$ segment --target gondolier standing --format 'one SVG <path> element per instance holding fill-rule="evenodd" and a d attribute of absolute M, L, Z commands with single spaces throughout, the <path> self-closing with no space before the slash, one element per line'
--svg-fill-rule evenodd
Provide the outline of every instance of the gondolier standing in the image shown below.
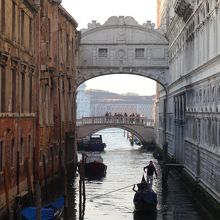
<path fill-rule="evenodd" d="M 149 164 L 150 165 L 148 165 L 143 168 L 144 172 L 146 172 L 145 170 L 147 169 L 147 179 L 146 181 L 149 185 L 149 190 L 152 191 L 153 180 L 153 176 L 154 172 L 157 178 L 157 173 L 152 161 L 150 161 Z"/>

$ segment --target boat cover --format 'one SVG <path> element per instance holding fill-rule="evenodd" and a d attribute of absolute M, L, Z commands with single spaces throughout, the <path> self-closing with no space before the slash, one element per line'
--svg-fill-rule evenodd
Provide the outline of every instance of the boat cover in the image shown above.
<path fill-rule="evenodd" d="M 52 202 L 45 206 L 45 208 L 50 208 L 54 210 L 55 211 L 59 210 L 60 209 L 64 206 L 64 197 L 63 196 L 59 198 L 53 202 Z"/>
<path fill-rule="evenodd" d="M 28 208 L 24 208 L 21 213 L 22 215 L 22 219 L 25 220 L 36 220 L 36 207 L 26 207 Z M 49 208 L 41 208 L 41 219 L 44 220 L 53 220 L 54 218 L 54 210 Z"/>

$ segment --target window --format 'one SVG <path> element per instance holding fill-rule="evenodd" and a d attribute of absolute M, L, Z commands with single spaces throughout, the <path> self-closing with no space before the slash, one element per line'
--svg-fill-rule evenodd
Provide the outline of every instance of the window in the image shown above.
<path fill-rule="evenodd" d="M 28 158 L 31 158 L 32 154 L 32 148 L 31 141 L 31 137 L 29 134 L 28 139 Z"/>
<path fill-rule="evenodd" d="M 33 44 L 33 23 L 32 18 L 29 18 L 29 46 L 30 52 L 32 50 Z"/>
<path fill-rule="evenodd" d="M 16 97 L 17 83 L 16 84 L 17 78 L 16 74 L 16 69 L 12 69 L 12 112 L 16 112 Z"/>
<path fill-rule="evenodd" d="M 25 72 L 21 73 L 21 112 L 24 113 L 25 99 L 25 73 L 23 73 Z"/>
<path fill-rule="evenodd" d="M 48 34 L 45 36 L 47 36 L 46 40 L 47 42 L 46 41 L 47 49 L 47 56 L 50 56 L 51 42 L 51 35 L 50 37 L 51 31 L 51 23 L 49 17 L 47 21 L 47 25 L 48 31 L 47 29 Z"/>
<path fill-rule="evenodd" d="M 19 158 L 19 162 L 22 163 L 23 163 L 23 157 L 24 145 L 24 141 L 22 136 L 20 140 L 20 145 Z"/>
<path fill-rule="evenodd" d="M 144 58 L 145 53 L 145 49 L 143 48 L 136 48 L 135 51 L 135 57 L 138 58 Z"/>
<path fill-rule="evenodd" d="M 15 144 L 15 140 L 13 139 L 11 140 L 11 144 L 10 157 L 10 166 L 13 167 L 14 165 L 14 154 Z"/>
<path fill-rule="evenodd" d="M 3 170 L 3 157 L 4 159 L 3 154 L 3 141 L 0 141 L 0 172 L 4 171 Z"/>
<path fill-rule="evenodd" d="M 66 61 L 68 66 L 69 64 L 69 59 L 70 61 L 69 56 L 69 36 L 70 35 L 66 34 Z"/>
<path fill-rule="evenodd" d="M 32 78 L 32 73 L 30 73 L 29 76 L 29 111 L 31 114 L 32 110 L 32 97 L 33 93 L 32 95 L 33 91 L 32 80 L 33 76 Z"/>
<path fill-rule="evenodd" d="M 16 16 L 17 18 L 16 13 L 16 6 L 15 2 L 13 2 L 12 11 L 12 40 L 16 40 Z"/>
<path fill-rule="evenodd" d="M 101 57 L 107 57 L 108 53 L 108 49 L 106 48 L 99 48 L 98 51 L 98 56 Z"/>
<path fill-rule="evenodd" d="M 1 0 L 1 32 L 4 33 L 5 31 L 5 0 Z"/>
<path fill-rule="evenodd" d="M 6 90 L 5 86 L 6 82 L 5 75 L 5 70 L 0 64 L 0 112 L 5 112 L 5 94 Z"/>
<path fill-rule="evenodd" d="M 21 43 L 24 47 L 24 24 L 25 26 L 24 21 L 24 12 L 25 11 L 21 10 Z"/>

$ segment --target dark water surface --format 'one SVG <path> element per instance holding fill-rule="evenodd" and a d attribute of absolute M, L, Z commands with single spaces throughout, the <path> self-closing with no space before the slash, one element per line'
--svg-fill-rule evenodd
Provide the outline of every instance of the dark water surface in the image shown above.
<path fill-rule="evenodd" d="M 180 183 L 180 177 L 173 174 L 169 175 L 168 187 L 162 189 L 161 178 L 161 171 L 157 160 L 153 158 L 152 153 L 142 149 L 138 145 L 131 146 L 124 133 L 124 131 L 119 129 L 106 129 L 98 134 L 102 134 L 103 140 L 107 145 L 105 152 L 101 153 L 105 164 L 107 165 L 107 176 L 100 180 L 86 181 L 86 199 L 84 220 L 144 220 L 148 219 L 157 220 L 155 219 L 195 220 L 202 219 L 202 215 L 192 202 L 185 192 Z M 140 215 L 134 214 L 133 196 L 132 185 L 139 182 L 142 178 L 143 172 L 143 167 L 147 165 L 151 159 L 154 163 L 158 173 L 158 179 L 154 181 L 153 189 L 158 194 L 158 201 L 157 212 L 152 215 Z M 78 189 L 78 177 L 74 184 L 74 188 Z M 78 197 L 78 190 L 76 190 L 76 201 Z M 79 160 L 81 156 L 79 153 Z M 122 188 L 122 190 L 117 190 Z"/>

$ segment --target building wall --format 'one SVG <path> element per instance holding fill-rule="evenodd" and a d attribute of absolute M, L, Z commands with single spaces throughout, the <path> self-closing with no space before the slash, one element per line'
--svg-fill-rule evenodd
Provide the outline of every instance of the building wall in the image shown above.
<path fill-rule="evenodd" d="M 76 29 L 77 25 L 76 21 L 74 20 L 62 6 L 50 1 L 42 1 L 41 20 L 41 60 L 40 83 L 40 124 L 40 153 L 41 179 L 43 176 L 43 171 L 42 167 L 43 156 L 45 156 L 48 169 L 48 175 L 58 171 L 58 159 L 64 156 L 59 154 L 63 152 L 65 133 L 74 130 L 75 122 L 75 111 L 76 107 L 75 100 L 76 93 L 74 84 L 76 69 L 78 40 L 79 34 Z"/>
<path fill-rule="evenodd" d="M 220 87 L 220 76 L 219 72 L 220 64 L 220 42 L 219 44 L 220 28 L 219 1 L 206 1 L 201 0 L 193 2 L 186 1 L 192 5 L 188 8 L 183 1 L 175 1 L 172 7 L 176 13 L 170 21 L 166 34 L 169 40 L 169 58 L 170 66 L 168 87 L 167 114 L 167 140 L 169 147 L 169 153 L 174 156 L 177 161 L 184 164 L 188 173 L 195 179 L 215 198 L 220 201 L 219 187 L 220 187 L 219 177 L 220 151 Z M 163 115 L 163 110 L 162 103 L 164 99 L 164 91 L 160 88 L 158 103 L 159 112 Z M 157 134 L 163 129 L 163 125 L 157 127 Z M 157 140 L 161 147 L 163 143 Z M 162 117 L 157 119 L 162 122 Z"/>
<path fill-rule="evenodd" d="M 45 156 L 47 175 L 49 177 L 58 172 L 63 162 L 64 140 L 66 132 L 74 132 L 76 113 L 76 108 L 75 99 L 76 93 L 75 78 L 78 48 L 80 37 L 80 33 L 76 30 L 77 24 L 64 8 L 55 1 L 51 0 L 34 1 L 30 0 L 0 0 L 0 114 L 0 219 L 2 210 L 6 208 L 6 195 L 9 195 L 9 203 L 13 202 L 16 195 L 23 192 L 31 189 L 34 179 L 41 181 L 43 186 L 43 156 Z M 59 155 L 62 163 L 59 165 Z M 3 184 L 8 181 L 7 187 Z M 31 185 L 27 183 L 31 180 Z M 15 177 L 19 174 L 19 178 Z"/>
<path fill-rule="evenodd" d="M 35 51 L 34 46 L 35 42 L 34 33 L 36 7 L 32 4 L 28 4 L 28 1 L 22 1 L 18 0 L 14 1 L 8 0 L 0 0 L 0 13 L 1 17 L 0 22 L 0 212 L 6 204 L 6 191 L 10 202 L 17 194 L 28 189 L 26 182 L 27 178 L 27 163 L 32 167 L 33 151 L 35 135 L 34 133 L 36 114 L 35 115 L 36 106 L 33 98 L 36 93 L 35 89 L 36 79 L 36 72 Z M 19 189 L 17 186 L 17 181 L 16 176 L 19 171 Z M 7 187 L 4 187 L 4 181 L 8 182 Z M 19 152 L 19 158 L 18 156 L 17 152 Z M 17 164 L 17 157 L 19 161 Z"/>

